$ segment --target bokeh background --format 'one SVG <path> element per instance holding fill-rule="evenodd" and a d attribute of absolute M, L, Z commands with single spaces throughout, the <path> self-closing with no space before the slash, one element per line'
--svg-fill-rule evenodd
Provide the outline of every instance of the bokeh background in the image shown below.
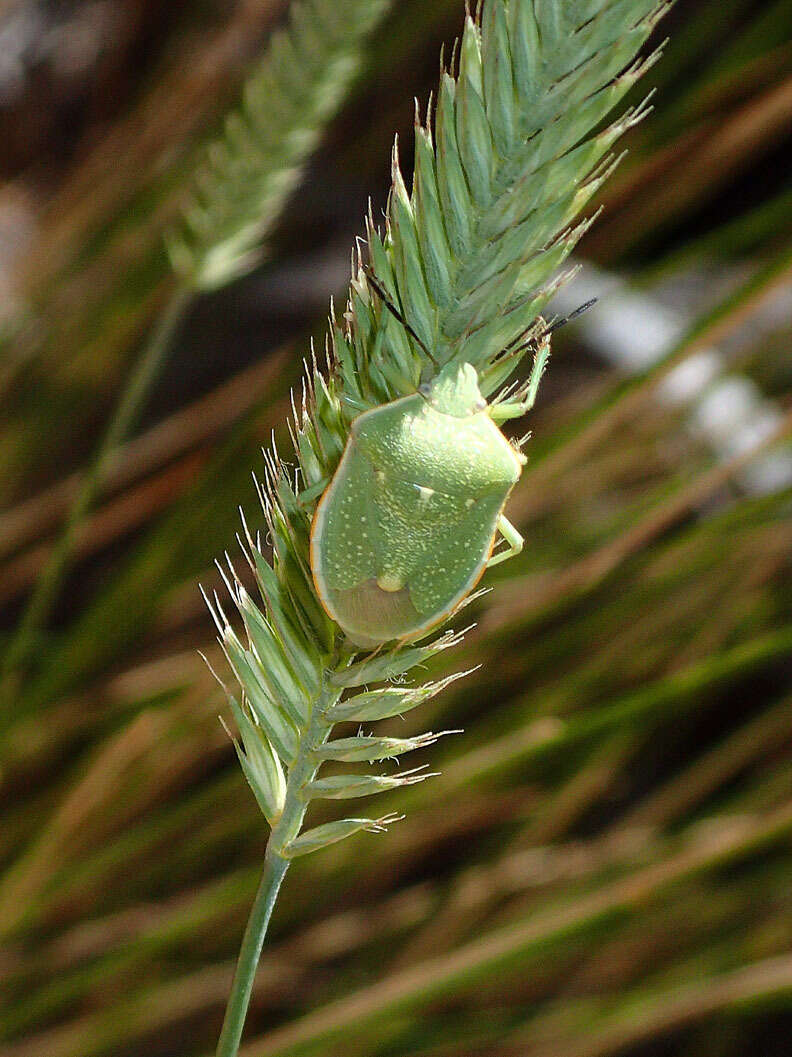
<path fill-rule="evenodd" d="M 640 89 L 657 88 L 654 114 L 628 136 L 629 155 L 601 194 L 604 214 L 577 251 L 582 273 L 554 307 L 560 313 L 595 295 L 599 305 L 559 334 L 532 425 L 530 462 L 509 513 L 528 539 L 522 557 L 498 570 L 463 649 L 436 670 L 484 665 L 397 729 L 466 727 L 426 755 L 442 776 L 383 801 L 409 817 L 385 837 L 361 836 L 299 862 L 283 889 L 255 992 L 245 1057 L 301 1054 L 396 1057 L 782 1057 L 792 1037 L 792 354 L 792 8 L 787 0 L 680 0 L 657 32 L 671 43 Z M 75 560 L 23 663 L 5 680 L 0 728 L 0 1057 L 207 1057 L 213 1050 L 244 921 L 255 889 L 267 832 L 217 718 L 224 705 L 196 650 L 217 654 L 196 583 L 219 585 L 211 560 L 234 545 L 240 503 L 255 522 L 258 450 L 281 425 L 311 334 L 321 341 L 330 294 L 342 299 L 367 199 L 384 206 L 393 131 L 410 145 L 413 107 L 436 83 L 439 50 L 461 27 L 461 0 L 402 0 L 371 40 L 364 69 L 270 241 L 267 262 L 240 282 L 194 302 L 134 433 L 117 454 L 94 508 L 78 525 Z M 278 1 L 2 0 L 0 10 L 0 586 L 4 651 L 13 645 L 33 586 L 51 558 L 67 511 L 171 281 L 161 233 L 183 199 L 185 181 L 285 9 Z"/>

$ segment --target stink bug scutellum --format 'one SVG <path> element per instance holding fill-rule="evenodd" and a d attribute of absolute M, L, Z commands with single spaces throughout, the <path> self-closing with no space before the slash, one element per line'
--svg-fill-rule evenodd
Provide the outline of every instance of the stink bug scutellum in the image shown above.
<path fill-rule="evenodd" d="M 526 459 L 497 426 L 531 409 L 549 353 L 549 330 L 540 336 L 529 383 L 510 401 L 487 403 L 481 394 L 476 369 L 466 362 L 450 363 L 415 393 L 360 414 L 354 421 L 339 466 L 319 502 L 312 523 L 310 561 L 316 589 L 326 611 L 356 645 L 367 648 L 392 640 L 416 638 L 449 616 L 475 587 L 486 568 L 516 555 L 522 548 L 523 538 L 502 514 Z M 394 314 L 404 322 L 370 275 L 372 284 Z M 499 532 L 507 547 L 494 551 Z"/>

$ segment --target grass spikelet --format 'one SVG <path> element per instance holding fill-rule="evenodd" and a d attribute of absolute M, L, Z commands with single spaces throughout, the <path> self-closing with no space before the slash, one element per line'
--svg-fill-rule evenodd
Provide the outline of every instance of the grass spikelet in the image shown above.
<path fill-rule="evenodd" d="M 329 741 L 333 726 L 340 718 L 373 719 L 400 714 L 445 685 L 391 687 L 435 654 L 457 643 L 461 637 L 449 631 L 427 644 L 395 642 L 366 656 L 328 617 L 315 592 L 309 550 L 312 518 L 320 495 L 335 472 L 357 415 L 410 394 L 450 363 L 472 365 L 487 396 L 503 384 L 530 349 L 537 353 L 529 389 L 534 396 L 550 349 L 539 313 L 558 285 L 557 272 L 593 220 L 578 215 L 616 163 L 607 151 L 640 114 L 634 111 L 601 131 L 602 120 L 647 69 L 647 63 L 630 64 L 663 8 L 646 0 L 620 0 L 616 4 L 564 2 L 548 5 L 521 0 L 491 0 L 480 17 L 468 13 L 457 52 L 459 68 L 442 72 L 434 123 L 416 119 L 414 179 L 408 190 L 395 142 L 392 157 L 392 186 L 382 232 L 368 216 L 365 259 L 360 245 L 353 259 L 352 282 L 342 321 L 331 311 L 327 374 L 312 359 L 299 400 L 293 397 L 290 429 L 298 471 L 289 477 L 274 446 L 265 453 L 265 477 L 258 489 L 273 551 L 270 560 L 245 528 L 248 560 L 256 572 L 262 600 L 261 608 L 234 582 L 228 588 L 243 622 L 247 641 L 238 640 L 217 604 L 222 643 L 260 732 L 278 730 L 272 752 L 287 776 L 282 810 L 273 827 L 258 908 L 267 902 L 289 859 L 373 826 L 362 819 L 345 819 L 300 836 L 309 801 L 371 795 L 431 778 L 422 766 L 395 776 L 347 773 L 318 777 L 324 761 L 375 760 L 425 747 L 435 736 L 398 742 L 367 735 Z M 254 968 L 244 946 L 219 1055 L 233 1055 L 241 1030 L 239 995 Z M 227 275 L 244 262 L 245 224 L 230 239 L 220 274 Z M 193 266 L 209 283 L 216 266 L 193 251 Z M 265 789 L 254 790 L 260 803 L 273 803 L 272 767 L 268 767 Z M 249 781 L 265 770 L 247 750 L 243 763 Z M 245 744 L 252 740 L 247 716 L 238 707 Z M 293 45 L 285 36 L 274 51 L 285 55 Z M 346 689 L 358 687 L 365 693 L 344 699 Z M 226 153 L 220 152 L 221 171 L 232 165 Z M 274 723 L 260 714 L 269 701 Z M 498 411 L 510 406 L 501 394 Z"/>

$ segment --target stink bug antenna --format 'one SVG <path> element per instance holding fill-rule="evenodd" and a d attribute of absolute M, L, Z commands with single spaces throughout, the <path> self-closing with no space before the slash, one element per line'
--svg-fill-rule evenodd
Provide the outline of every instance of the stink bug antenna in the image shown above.
<path fill-rule="evenodd" d="M 430 351 L 405 318 L 403 314 L 392 302 L 380 283 L 376 278 L 370 268 L 364 266 L 363 271 L 368 281 L 386 307 L 400 323 L 436 367 L 440 366 L 434 355 Z"/>
<path fill-rule="evenodd" d="M 534 323 L 502 350 L 504 355 L 514 355 L 528 349 L 536 343 L 541 341 L 559 329 L 585 312 L 598 302 L 598 298 L 592 298 L 564 317 L 553 322 L 538 334 L 529 335 L 534 325 Z"/>
<path fill-rule="evenodd" d="M 594 297 L 581 305 L 568 315 L 554 322 L 543 331 L 539 336 L 540 340 L 548 336 L 581 315 L 592 307 L 597 303 L 598 298 Z"/>

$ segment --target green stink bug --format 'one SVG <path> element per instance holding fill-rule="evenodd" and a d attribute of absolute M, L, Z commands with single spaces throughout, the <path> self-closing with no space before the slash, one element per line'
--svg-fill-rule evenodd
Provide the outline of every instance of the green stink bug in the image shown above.
<path fill-rule="evenodd" d="M 486 568 L 519 553 L 524 540 L 503 515 L 504 506 L 521 473 L 526 458 L 504 436 L 497 424 L 524 414 L 532 406 L 550 349 L 547 333 L 540 344 L 528 384 L 511 402 L 487 403 L 481 394 L 476 370 L 469 363 L 451 363 L 415 393 L 363 413 L 354 420 L 339 466 L 317 505 L 311 531 L 310 562 L 316 590 L 326 611 L 355 644 L 368 649 L 390 640 L 416 638 L 450 615 L 474 588 Z M 498 532 L 504 537 L 507 547 L 493 553 Z"/>

